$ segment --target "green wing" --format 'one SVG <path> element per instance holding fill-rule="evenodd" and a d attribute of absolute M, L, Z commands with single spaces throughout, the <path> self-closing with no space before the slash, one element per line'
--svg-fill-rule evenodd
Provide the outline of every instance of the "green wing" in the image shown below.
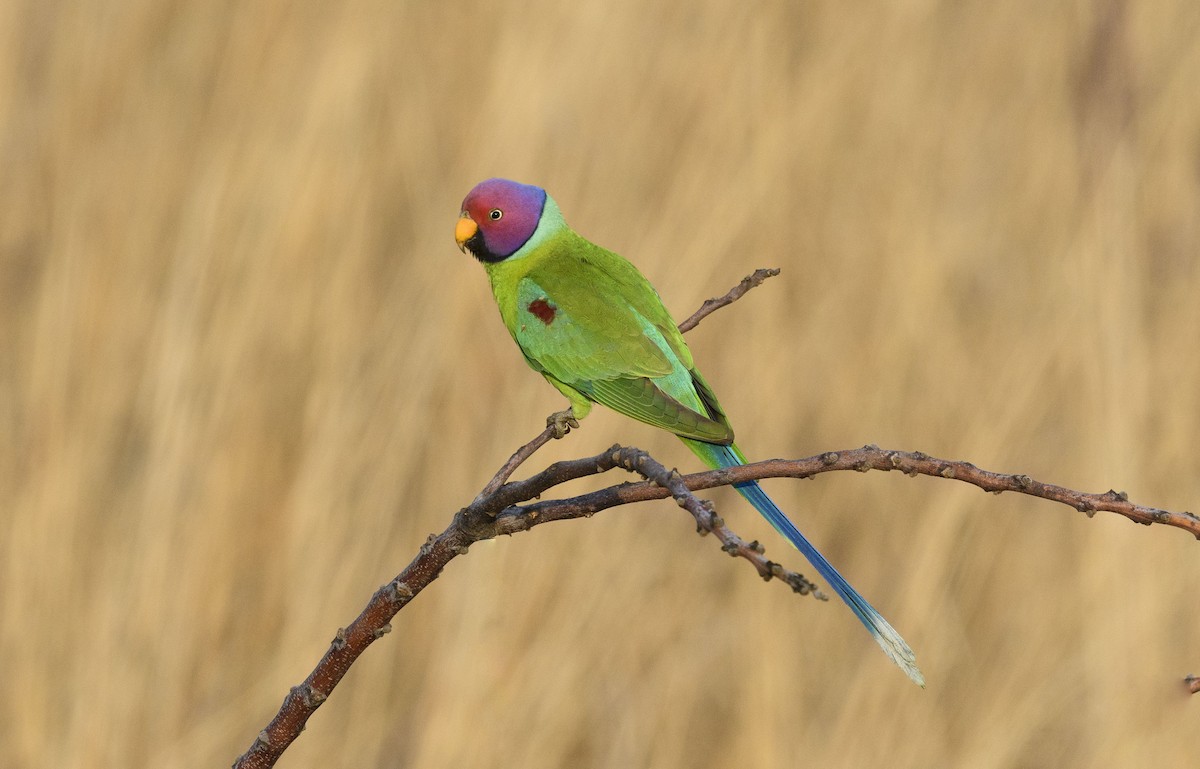
<path fill-rule="evenodd" d="M 714 396 L 698 373 L 691 371 L 690 387 L 699 397 L 697 406 L 689 406 L 668 394 L 660 386 L 661 381 L 647 378 L 604 380 L 591 383 L 591 388 L 580 390 L 590 398 L 619 412 L 652 425 L 666 429 L 682 437 L 691 438 L 706 442 L 727 445 L 733 442 L 733 432 L 724 414 L 720 409 Z"/>
<path fill-rule="evenodd" d="M 516 311 L 512 331 L 531 366 L 588 398 L 628 416 L 688 438 L 723 444 L 733 442 L 733 432 L 711 389 L 692 368 L 692 357 L 678 329 L 651 285 L 629 262 L 574 235 L 517 282 Z"/>

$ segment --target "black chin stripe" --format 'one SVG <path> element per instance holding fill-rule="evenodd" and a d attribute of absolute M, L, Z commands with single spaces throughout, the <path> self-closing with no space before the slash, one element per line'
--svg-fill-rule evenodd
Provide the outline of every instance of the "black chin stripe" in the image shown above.
<path fill-rule="evenodd" d="M 481 231 L 477 231 L 475 235 L 465 242 L 465 246 L 470 253 L 478 260 L 485 263 L 497 263 L 504 260 L 506 257 L 497 255 L 490 251 L 487 247 Z"/>

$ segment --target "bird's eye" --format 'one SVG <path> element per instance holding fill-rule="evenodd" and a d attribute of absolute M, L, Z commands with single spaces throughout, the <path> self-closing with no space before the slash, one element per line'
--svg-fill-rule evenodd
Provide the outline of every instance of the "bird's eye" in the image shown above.
<path fill-rule="evenodd" d="M 500 209 L 491 209 L 489 213 L 489 218 L 494 221 L 502 219 L 503 213 Z"/>

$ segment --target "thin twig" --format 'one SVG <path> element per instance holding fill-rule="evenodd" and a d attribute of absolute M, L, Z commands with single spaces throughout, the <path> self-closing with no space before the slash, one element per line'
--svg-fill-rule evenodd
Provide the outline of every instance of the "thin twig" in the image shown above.
<path fill-rule="evenodd" d="M 780 274 L 780 268 L 760 268 L 750 275 L 742 279 L 739 284 L 722 297 L 707 299 L 693 315 L 678 325 L 679 330 L 686 333 L 692 329 L 703 319 L 714 311 L 730 304 L 739 299 L 750 290 L 756 287 L 769 278 Z"/>
<path fill-rule="evenodd" d="M 501 467 L 476 498 L 473 504 L 479 504 L 493 495 L 509 478 L 516 469 L 539 449 L 557 436 L 553 426 L 549 425 L 544 431 L 532 440 L 517 450 Z"/>

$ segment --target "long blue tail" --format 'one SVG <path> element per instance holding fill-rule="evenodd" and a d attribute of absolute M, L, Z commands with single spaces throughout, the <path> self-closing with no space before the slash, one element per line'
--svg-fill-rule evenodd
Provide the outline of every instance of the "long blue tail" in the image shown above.
<path fill-rule="evenodd" d="M 924 687 L 924 678 L 916 663 L 913 651 L 898 633 L 871 604 L 867 602 L 805 537 L 755 481 L 734 485 L 740 494 L 748 501 L 771 523 L 773 527 L 796 547 L 845 602 L 869 631 L 888 657 L 906 673 L 919 686 Z M 681 440 L 710 467 L 730 467 L 746 464 L 745 458 L 736 446 L 724 446 L 687 439 Z"/>

